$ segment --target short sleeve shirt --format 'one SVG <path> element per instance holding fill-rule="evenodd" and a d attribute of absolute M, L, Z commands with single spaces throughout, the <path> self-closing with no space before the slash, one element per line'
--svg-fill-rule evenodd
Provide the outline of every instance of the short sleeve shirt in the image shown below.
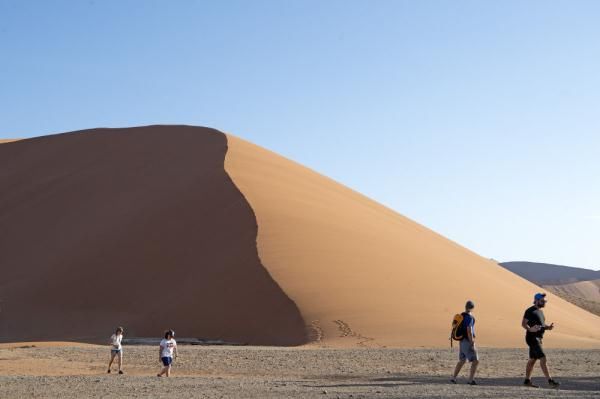
<path fill-rule="evenodd" d="M 160 343 L 160 347 L 162 348 L 161 355 L 161 357 L 173 357 L 173 355 L 174 349 L 177 345 L 175 340 L 171 338 L 172 339 L 162 339 Z"/>
<path fill-rule="evenodd" d="M 532 306 L 526 310 L 524 314 L 524 318 L 527 319 L 527 326 L 532 327 L 538 325 L 545 327 L 545 317 L 543 311 L 535 306 Z M 543 337 L 544 333 L 544 328 L 537 332 L 533 332 L 527 331 L 526 334 L 526 338 L 539 338 Z"/>
<path fill-rule="evenodd" d="M 463 322 L 465 327 L 465 330 L 469 328 L 471 328 L 473 337 L 475 337 L 475 330 L 474 326 L 475 322 L 475 318 L 470 314 L 466 312 L 464 314 L 464 318 Z M 467 336 L 466 330 L 465 333 L 465 340 Z"/>
<path fill-rule="evenodd" d="M 118 334 L 113 334 L 111 337 L 111 342 L 114 350 L 121 350 L 122 348 L 121 341 L 122 343 L 122 336 L 121 334 L 117 335 Z"/>

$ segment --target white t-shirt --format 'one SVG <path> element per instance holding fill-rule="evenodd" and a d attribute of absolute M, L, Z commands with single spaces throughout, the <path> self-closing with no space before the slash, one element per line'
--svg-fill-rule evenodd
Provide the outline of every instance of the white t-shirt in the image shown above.
<path fill-rule="evenodd" d="M 173 353 L 174 349 L 177 345 L 175 340 L 172 338 L 168 340 L 166 339 L 162 339 L 160 343 L 160 347 L 162 348 L 161 357 L 173 357 Z"/>
<path fill-rule="evenodd" d="M 122 334 L 116 335 L 118 334 L 113 334 L 111 337 L 111 343 L 113 347 L 113 349 L 117 350 L 121 350 L 122 348 L 121 342 L 123 337 Z"/>

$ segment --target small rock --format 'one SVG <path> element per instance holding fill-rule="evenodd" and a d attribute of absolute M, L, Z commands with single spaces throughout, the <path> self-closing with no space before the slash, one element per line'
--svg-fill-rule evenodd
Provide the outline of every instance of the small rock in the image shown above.
<path fill-rule="evenodd" d="M 327 394 L 327 392 L 328 391 L 324 390 L 323 389 L 322 394 Z"/>

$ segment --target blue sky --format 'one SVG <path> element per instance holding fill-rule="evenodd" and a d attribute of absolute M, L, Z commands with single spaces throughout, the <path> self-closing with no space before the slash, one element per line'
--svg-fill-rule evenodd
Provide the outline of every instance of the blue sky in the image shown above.
<path fill-rule="evenodd" d="M 292 1 L 50 1 L 0 0 L 0 137 L 27 137 L 100 126 L 115 127 L 164 123 L 204 125 L 231 132 L 298 161 L 357 190 L 477 252 L 499 260 L 533 260 L 600 269 L 600 50 L 600 1 Z"/>

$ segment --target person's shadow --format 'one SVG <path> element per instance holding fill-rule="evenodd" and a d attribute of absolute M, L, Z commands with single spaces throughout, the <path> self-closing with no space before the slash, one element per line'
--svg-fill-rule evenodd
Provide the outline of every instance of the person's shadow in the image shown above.
<path fill-rule="evenodd" d="M 600 395 L 600 376 L 578 377 L 567 377 L 555 376 L 554 378 L 561 383 L 559 390 L 598 392 Z M 412 384 L 450 384 L 450 378 L 426 376 L 419 377 L 399 375 L 398 376 L 372 379 L 374 383 L 397 383 L 401 385 Z M 479 385 L 486 386 L 511 387 L 524 387 L 523 382 L 524 378 L 507 377 L 489 378 L 481 377 L 475 379 Z M 533 383 L 537 385 L 542 389 L 557 389 L 549 387 L 544 377 L 532 378 Z M 459 380 L 459 384 L 466 384 L 465 380 Z"/>
<path fill-rule="evenodd" d="M 426 376 L 397 375 L 383 378 L 373 378 L 364 383 L 364 381 L 356 382 L 348 380 L 341 382 L 334 381 L 330 384 L 309 385 L 312 387 L 325 388 L 337 388 L 368 387 L 379 388 L 415 385 L 453 385 L 450 381 L 450 377 Z M 539 388 L 530 388 L 523 386 L 523 378 L 508 377 L 492 378 L 481 377 L 476 379 L 479 386 L 486 387 L 505 387 L 531 389 L 532 393 L 539 389 L 544 390 L 555 390 L 558 388 L 550 388 L 547 383 L 546 379 L 542 377 L 534 378 L 532 380 L 534 384 L 539 385 Z M 578 377 L 565 377 L 557 376 L 554 378 L 560 382 L 559 390 L 575 391 L 596 392 L 600 395 L 600 376 Z M 458 385 L 466 385 L 466 379 L 459 380 Z"/>

